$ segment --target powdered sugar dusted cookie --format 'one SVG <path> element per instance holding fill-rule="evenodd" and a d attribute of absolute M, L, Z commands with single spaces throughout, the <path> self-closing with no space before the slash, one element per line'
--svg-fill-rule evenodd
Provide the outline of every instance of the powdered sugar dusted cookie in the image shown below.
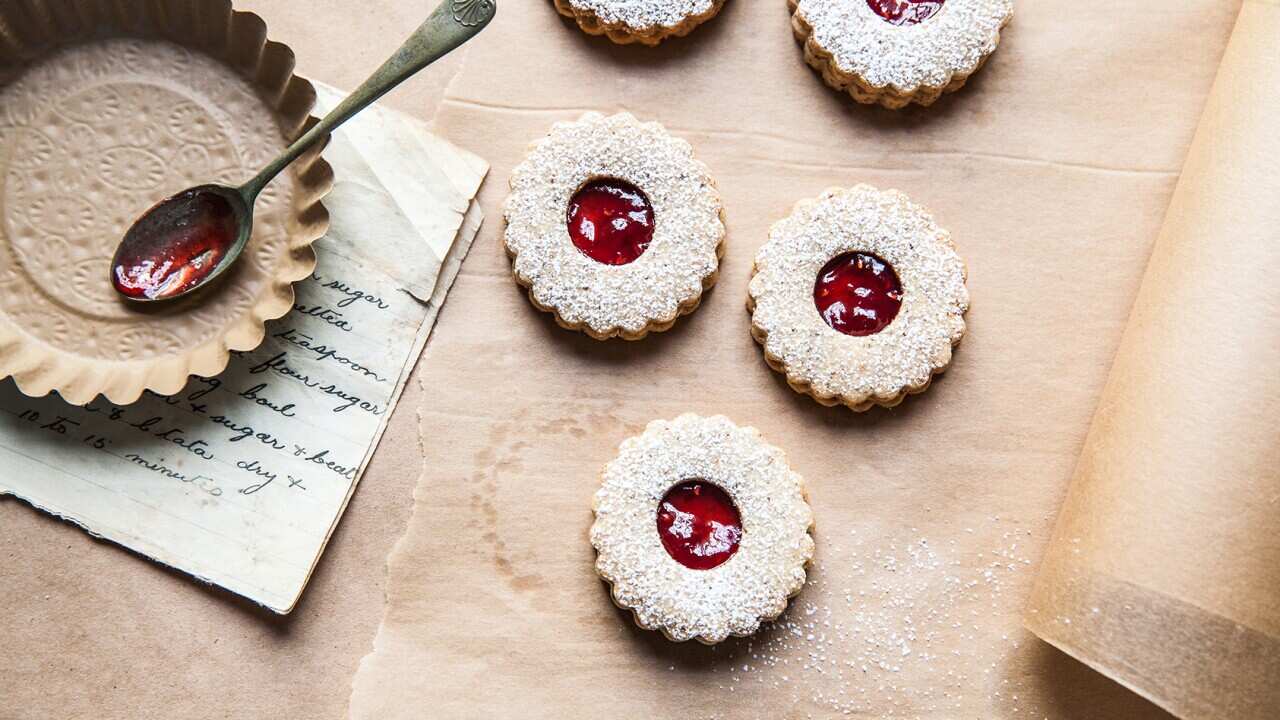
<path fill-rule="evenodd" d="M 827 405 L 843 404 L 857 411 L 899 404 L 906 395 L 925 391 L 934 375 L 946 369 L 965 331 L 964 315 L 970 306 L 965 267 L 947 232 L 938 227 L 929 213 L 899 192 L 860 185 L 850 189 L 830 189 L 815 200 L 800 202 L 789 217 L 773 225 L 768 242 L 759 251 L 748 293 L 753 335 L 762 346 L 769 365 L 785 375 L 791 387 Z"/>
<path fill-rule="evenodd" d="M 656 123 L 642 123 L 625 113 L 608 117 L 590 112 L 577 121 L 558 123 L 513 172 L 510 193 L 505 205 L 505 243 L 517 282 L 528 289 L 533 305 L 553 314 L 562 327 L 580 330 L 598 339 L 617 337 L 633 340 L 671 327 L 679 316 L 693 311 L 716 279 L 724 234 L 721 200 L 705 166 L 694 158 L 691 146 Z"/>
<path fill-rule="evenodd" d="M 782 452 L 764 441 L 755 429 L 739 427 L 723 416 L 706 418 L 687 413 L 671 421 L 652 421 L 642 435 L 623 441 L 617 457 L 604 468 L 602 486 L 594 498 L 595 520 L 589 537 L 597 553 L 596 570 L 611 586 L 614 602 L 631 611 L 641 628 L 659 630 L 674 642 L 695 639 L 708 644 L 754 633 L 763 621 L 777 618 L 806 581 L 805 567 L 813 556 L 812 513 L 805 499 L 802 479 L 790 469 Z"/>
<path fill-rule="evenodd" d="M 959 90 L 997 48 L 1003 27 L 1011 20 L 1014 0 L 787 0 L 793 12 L 793 25 L 797 38 L 803 43 L 806 61 L 821 74 L 830 86 L 849 93 L 856 101 L 896 109 L 911 103 L 930 105 L 944 93 Z"/>
<path fill-rule="evenodd" d="M 725 0 L 554 0 L 555 6 L 561 14 L 574 19 L 585 32 L 595 35 L 605 35 L 618 44 L 640 43 L 653 46 L 667 38 L 686 35 L 699 25 L 715 16 L 724 5 Z"/>

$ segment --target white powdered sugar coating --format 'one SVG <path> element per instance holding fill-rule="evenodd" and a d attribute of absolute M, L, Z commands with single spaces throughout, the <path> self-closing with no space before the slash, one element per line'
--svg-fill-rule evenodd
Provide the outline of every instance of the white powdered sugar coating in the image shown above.
<path fill-rule="evenodd" d="M 922 87 L 944 88 L 957 76 L 969 76 L 996 49 L 1002 27 L 1010 21 L 1013 11 L 1013 0 L 949 0 L 936 15 L 916 25 L 896 26 L 877 15 L 865 0 L 799 0 L 795 15 L 812 28 L 812 40 L 827 53 L 840 71 L 860 77 L 871 87 L 892 87 L 899 93 L 910 94 Z"/>
<path fill-rule="evenodd" d="M 822 400 L 835 400 L 856 409 L 866 409 L 868 403 L 891 405 L 909 393 L 921 391 L 951 362 L 952 348 L 964 335 L 969 296 L 965 283 L 966 270 L 947 232 L 938 227 L 928 213 L 897 190 L 881 191 L 864 184 L 850 189 L 830 189 L 816 200 L 799 203 L 792 215 L 774 225 L 768 242 L 760 249 L 749 291 L 753 307 L 753 333 L 763 346 L 772 366 L 785 373 L 791 385 Z M 877 334 L 861 337 L 846 335 L 830 327 L 818 312 L 813 296 L 816 279 L 826 263 L 845 252 L 868 252 L 890 263 L 900 280 L 903 296 L 899 313 L 890 325 Z"/>
<path fill-rule="evenodd" d="M 623 441 L 618 456 L 605 467 L 602 484 L 594 499 L 595 522 L 589 535 L 597 553 L 596 570 L 611 585 L 613 598 L 620 607 L 632 610 L 639 626 L 660 631 L 674 641 L 698 640 L 710 644 L 756 632 L 762 621 L 777 618 L 806 581 L 805 566 L 813 556 L 814 544 L 809 532 L 814 517 L 804 498 L 802 479 L 789 468 L 782 451 L 766 443 L 755 429 L 739 427 L 723 416 L 703 417 L 687 413 L 672 421 L 654 421 L 642 435 Z M 656 528 L 659 502 L 672 487 L 691 478 L 714 483 L 729 494 L 741 515 L 742 537 L 737 551 L 728 561 L 707 571 L 684 567 L 667 553 Z"/>
<path fill-rule="evenodd" d="M 600 21 L 608 25 L 621 25 L 633 30 L 642 31 L 654 28 L 675 28 L 691 18 L 702 16 L 710 12 L 715 0 L 564 0 L 576 11 L 593 13 Z"/>
<path fill-rule="evenodd" d="M 511 191 L 504 209 L 507 222 L 505 241 L 518 282 L 530 289 L 530 297 L 539 307 L 553 311 L 564 326 L 583 329 L 596 337 L 637 336 L 654 326 L 667 324 L 697 305 L 705 288 L 711 286 L 719 266 L 719 248 L 725 234 L 721 200 L 705 165 L 695 159 L 690 144 L 672 136 L 658 123 L 641 123 L 626 112 L 609 117 L 590 112 L 577 121 L 556 124 L 545 139 L 536 144 L 528 157 L 512 172 Z M 655 213 L 653 240 L 646 251 L 634 262 L 618 267 L 597 262 L 577 249 L 569 235 L 566 210 L 573 195 L 586 183 L 597 178 L 614 178 L 630 182 L 645 192 Z"/>
<path fill-rule="evenodd" d="M 944 532 L 961 532 L 963 540 L 928 537 L 915 527 L 893 531 L 869 521 L 823 538 L 823 559 L 813 564 L 804 597 L 758 636 L 726 646 L 712 672 L 721 691 L 751 693 L 766 688 L 779 704 L 791 706 L 787 717 L 941 718 L 1004 717 L 1047 720 L 1046 698 L 1017 666 L 1039 642 L 1021 626 L 1019 608 L 1032 578 L 1030 550 L 1042 542 L 1018 522 L 991 517 L 973 525 Z"/>

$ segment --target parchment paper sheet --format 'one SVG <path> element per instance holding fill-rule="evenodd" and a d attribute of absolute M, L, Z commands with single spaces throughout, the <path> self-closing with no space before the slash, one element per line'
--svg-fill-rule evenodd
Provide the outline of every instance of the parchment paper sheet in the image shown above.
<path fill-rule="evenodd" d="M 351 709 L 354 718 L 591 717 L 795 718 L 835 716 L 954 718 L 1149 718 L 1161 712 L 1035 639 L 1019 623 L 1033 577 L 1239 5 L 1219 0 L 1094 3 L 1024 0 L 998 54 L 966 90 L 933 108 L 897 114 L 863 108 L 826 89 L 799 58 L 782 0 L 735 0 L 709 25 L 656 51 L 614 47 L 559 20 L 546 1 L 507 2 L 445 96 L 437 130 L 494 163 L 481 202 L 497 211 L 512 167 L 552 122 L 592 110 L 628 109 L 689 139 L 719 182 L 727 204 L 729 236 L 721 281 L 700 310 L 669 333 L 634 344 L 602 344 L 558 328 L 515 288 L 494 222 L 482 232 L 427 355 L 421 381 L 433 391 L 420 416 L 426 464 L 408 531 L 391 557 L 386 619 L 355 680 Z M 685 412 L 720 413 L 760 428 L 807 480 L 817 519 L 818 560 L 809 585 L 780 624 L 754 638 L 711 648 L 670 644 L 615 609 L 594 573 L 586 534 L 600 467 L 649 420 Z M 925 205 L 950 229 L 971 270 L 970 331 L 945 379 L 896 410 L 856 415 L 797 396 L 767 367 L 750 336 L 743 304 L 752 258 L 772 222 L 826 187 L 858 182 L 897 187 Z"/>
<path fill-rule="evenodd" d="M 1276 110 L 1280 108 L 1280 5 L 1271 0 L 1246 0 L 1228 48 L 1117 355 L 1032 598 L 1026 624 L 1037 634 L 1184 718 L 1272 719 L 1280 716 L 1280 503 L 1280 384 L 1276 372 L 1280 356 L 1280 143 L 1276 136 Z"/>

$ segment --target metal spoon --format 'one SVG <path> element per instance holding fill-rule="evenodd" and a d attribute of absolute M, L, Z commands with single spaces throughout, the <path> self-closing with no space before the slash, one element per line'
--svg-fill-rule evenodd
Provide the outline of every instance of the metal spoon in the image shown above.
<path fill-rule="evenodd" d="M 111 264 L 111 282 L 120 295 L 133 302 L 146 303 L 171 300 L 193 292 L 214 280 L 236 262 L 252 235 L 253 207 L 261 191 L 282 171 L 312 145 L 411 76 L 472 38 L 492 20 L 496 11 L 496 0 L 445 0 L 390 59 L 328 115 L 311 128 L 254 178 L 238 188 L 212 184 L 193 187 L 161 202 L 139 218 L 122 239 Z"/>

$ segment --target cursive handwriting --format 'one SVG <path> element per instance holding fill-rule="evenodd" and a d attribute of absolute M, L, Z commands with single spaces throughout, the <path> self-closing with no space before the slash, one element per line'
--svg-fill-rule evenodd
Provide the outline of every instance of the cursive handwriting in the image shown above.
<path fill-rule="evenodd" d="M 261 480 L 256 483 L 240 490 L 241 494 L 249 495 L 254 494 L 272 483 L 277 477 L 276 473 L 265 468 L 256 460 L 249 461 L 241 460 L 236 463 L 236 467 L 254 475 Z"/>
<path fill-rule="evenodd" d="M 288 352 L 280 352 L 271 358 L 252 367 L 249 372 L 254 375 L 270 371 L 277 373 L 282 376 L 298 381 L 309 388 L 315 389 L 331 397 L 336 398 L 342 402 L 331 409 L 335 413 L 340 413 L 353 407 L 377 416 L 384 414 L 384 410 L 376 404 L 368 402 L 330 382 L 313 381 L 308 374 L 300 372 L 288 364 Z"/>
<path fill-rule="evenodd" d="M 363 302 L 374 306 L 381 310 L 386 310 L 391 307 L 379 297 L 367 292 L 353 287 L 339 280 L 324 281 L 317 273 L 314 277 L 318 282 L 322 282 L 324 288 L 331 289 L 343 295 L 343 299 L 337 303 L 338 308 L 346 308 L 357 302 Z"/>
<path fill-rule="evenodd" d="M 328 450 L 323 450 L 307 458 L 307 461 L 321 466 L 347 479 L 354 479 L 357 468 L 343 466 L 332 460 L 328 459 Z"/>
<path fill-rule="evenodd" d="M 339 354 L 336 350 L 323 343 L 317 344 L 311 336 L 289 326 L 271 337 L 279 339 L 314 353 L 318 359 L 331 361 L 344 366 L 355 372 L 380 382 L 387 382 L 384 378 L 374 371 L 349 358 Z"/>
<path fill-rule="evenodd" d="M 297 304 L 294 311 L 304 316 L 314 317 L 325 322 L 330 325 L 346 332 L 352 332 L 352 327 L 345 317 L 343 313 L 323 305 L 319 304 L 308 306 Z"/>
<path fill-rule="evenodd" d="M 202 475 L 189 476 L 177 470 L 170 468 L 163 464 L 163 458 L 158 462 L 151 461 L 136 453 L 128 453 L 124 458 L 139 466 L 170 479 L 178 480 L 183 483 L 192 485 L 213 496 L 220 496 L 223 491 L 217 484 L 216 480 L 210 477 Z"/>
<path fill-rule="evenodd" d="M 154 437 L 170 442 L 192 454 L 211 461 L 214 457 L 208 445 L 204 440 L 188 438 L 184 429 L 176 426 L 167 430 L 152 432 L 153 427 L 163 422 L 163 418 L 154 416 L 143 421 L 131 424 L 131 427 L 141 431 L 152 433 Z"/>
<path fill-rule="evenodd" d="M 253 387 L 247 389 L 240 393 L 239 397 L 252 401 L 259 406 L 266 408 L 284 417 L 292 418 L 296 416 L 294 409 L 295 405 L 292 403 L 281 405 L 272 402 L 262 394 L 268 387 L 268 383 L 261 383 Z"/>
<path fill-rule="evenodd" d="M 208 417 L 209 421 L 231 431 L 232 435 L 228 441 L 233 442 L 238 442 L 251 438 L 275 450 L 283 450 L 288 446 L 279 440 L 272 434 L 264 431 L 256 431 L 254 427 L 247 424 L 240 424 L 226 415 L 219 414 Z"/>

